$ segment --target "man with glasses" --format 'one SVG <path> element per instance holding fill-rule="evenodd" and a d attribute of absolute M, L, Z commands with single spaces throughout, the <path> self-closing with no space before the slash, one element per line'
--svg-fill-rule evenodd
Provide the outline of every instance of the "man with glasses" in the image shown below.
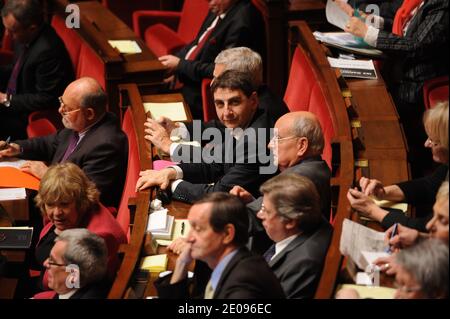
<path fill-rule="evenodd" d="M 107 102 L 107 96 L 97 81 L 92 78 L 81 78 L 71 83 L 59 99 L 60 103 L 59 111 L 65 128 L 52 135 L 25 140 L 21 140 L 7 144 L 0 140 L 0 152 L 0 158 L 14 156 L 29 160 L 22 165 L 21 170 L 33 174 L 40 179 L 48 169 L 48 165 L 68 161 L 77 164 L 96 185 L 101 193 L 100 201 L 106 206 L 118 207 L 125 179 L 127 163 L 128 143 L 126 136 L 121 130 L 118 119 L 114 114 L 106 112 Z"/>
<path fill-rule="evenodd" d="M 58 102 L 57 97 L 63 92 L 65 87 L 74 79 L 73 67 L 68 53 L 63 42 L 52 27 L 45 22 L 41 1 L 35 0 L 9 0 L 3 7 L 1 13 L 3 24 L 6 30 L 11 36 L 15 45 L 15 55 L 14 64 L 0 66 L 0 139 L 6 139 L 9 135 L 13 139 L 26 138 L 26 128 L 28 115 L 32 112 L 47 109 L 57 110 Z"/>
<path fill-rule="evenodd" d="M 86 229 L 77 228 L 63 231 L 56 237 L 54 245 L 44 265 L 48 270 L 48 285 L 52 292 L 48 292 L 40 293 L 34 296 L 35 299 L 93 299 L 106 298 L 108 290 L 106 282 L 107 262 L 107 248 L 104 239 Z"/>

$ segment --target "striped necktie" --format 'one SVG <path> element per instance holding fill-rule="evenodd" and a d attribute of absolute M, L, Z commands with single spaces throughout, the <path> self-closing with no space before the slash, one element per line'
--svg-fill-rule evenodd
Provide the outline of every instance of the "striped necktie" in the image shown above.
<path fill-rule="evenodd" d="M 79 135 L 78 133 L 74 131 L 70 138 L 70 141 L 68 146 L 65 152 L 63 157 L 60 162 L 63 162 L 72 154 L 76 147 L 79 140 Z"/>

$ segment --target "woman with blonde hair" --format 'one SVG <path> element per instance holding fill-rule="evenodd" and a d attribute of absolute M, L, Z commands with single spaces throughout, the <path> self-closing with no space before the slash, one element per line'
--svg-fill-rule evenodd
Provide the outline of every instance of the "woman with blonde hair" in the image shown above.
<path fill-rule="evenodd" d="M 38 195 L 34 198 L 44 217 L 45 224 L 40 234 L 39 241 L 36 247 L 36 258 L 40 266 L 48 258 L 56 237 L 64 230 L 75 228 L 86 228 L 104 239 L 108 249 L 108 274 L 111 278 L 115 273 L 118 265 L 117 252 L 120 244 L 127 242 L 126 235 L 118 223 L 111 214 L 99 201 L 99 192 L 94 184 L 77 165 L 68 162 L 51 166 L 41 180 Z M 42 268 L 43 282 L 44 289 L 46 286 L 46 272 Z"/>
<path fill-rule="evenodd" d="M 361 191 L 354 189 L 349 189 L 347 197 L 353 208 L 363 215 L 381 223 L 385 230 L 396 223 L 425 232 L 427 223 L 433 215 L 431 211 L 439 188 L 443 181 L 448 181 L 448 162 L 449 158 L 448 135 L 448 100 L 437 104 L 434 108 L 427 110 L 424 115 L 424 125 L 428 137 L 424 144 L 425 147 L 430 148 L 433 156 L 433 160 L 441 165 L 431 175 L 409 181 L 402 182 L 394 185 L 384 186 L 380 181 L 363 177 L 359 180 Z M 417 207 L 419 205 L 429 207 L 429 211 L 421 214 L 422 218 L 410 218 L 401 212 L 395 211 L 389 211 L 377 206 L 369 196 L 373 196 L 380 200 L 386 200 L 396 202 L 406 202 Z"/>

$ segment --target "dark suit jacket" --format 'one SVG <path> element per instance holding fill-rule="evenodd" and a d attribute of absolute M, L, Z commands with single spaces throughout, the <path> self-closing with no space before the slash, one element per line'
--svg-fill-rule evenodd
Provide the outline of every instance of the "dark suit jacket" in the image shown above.
<path fill-rule="evenodd" d="M 321 223 L 315 231 L 301 234 L 295 239 L 269 262 L 270 267 L 280 281 L 287 298 L 313 298 L 321 275 L 324 262 L 332 234 L 332 226 L 323 218 Z"/>
<path fill-rule="evenodd" d="M 265 29 L 264 22 L 259 12 L 252 4 L 250 0 L 240 0 L 227 12 L 225 18 L 221 20 L 212 33 L 207 42 L 193 61 L 183 59 L 187 53 L 194 45 L 198 43 L 198 39 L 211 24 L 217 16 L 210 11 L 205 19 L 195 39 L 176 54 L 181 59 L 176 72 L 178 78 L 184 85 L 182 90 L 184 98 L 190 107 L 194 118 L 202 118 L 201 85 L 202 78 L 213 78 L 214 60 L 221 51 L 228 48 L 243 46 L 248 47 L 258 52 L 264 57 L 265 47 Z"/>
<path fill-rule="evenodd" d="M 290 111 L 284 101 L 278 96 L 272 93 L 267 85 L 262 85 L 258 90 L 259 108 L 268 113 L 269 118 L 273 119 L 275 121 L 280 117 Z"/>
<path fill-rule="evenodd" d="M 287 169 L 282 173 L 295 173 L 308 178 L 314 183 L 320 196 L 322 215 L 328 220 L 330 215 L 331 193 L 330 184 L 331 172 L 327 164 L 320 156 L 316 156 L 305 159 L 294 166 Z M 261 196 L 246 206 L 249 214 L 250 224 L 250 234 L 254 234 L 257 232 L 265 232 L 265 231 L 261 224 L 261 220 L 255 216 L 261 208 L 263 200 L 263 196 Z"/>
<path fill-rule="evenodd" d="M 449 39 L 449 29 L 448 0 L 427 0 L 412 19 L 404 37 L 400 37 L 391 33 L 391 29 L 387 29 L 379 32 L 376 47 L 384 52 L 388 55 L 388 59 L 383 67 L 384 77 L 388 83 L 396 104 L 405 103 L 416 103 L 423 104 L 422 97 L 422 88 L 425 81 L 442 75 L 448 74 L 448 69 L 449 65 L 448 61 L 449 51 L 448 43 Z"/>
<path fill-rule="evenodd" d="M 28 114 L 34 111 L 46 109 L 57 109 L 59 106 L 58 97 L 62 95 L 66 87 L 75 78 L 71 61 L 64 44 L 51 26 L 44 24 L 40 33 L 36 39 L 29 45 L 24 54 L 24 60 L 17 81 L 16 93 L 12 98 L 11 103 L 9 108 L 0 107 L 0 126 L 7 125 L 12 128 L 11 121 L 15 123 L 14 129 L 22 130 L 22 135 L 18 134 L 15 138 L 24 137 Z M 13 68 L 13 64 L 0 68 L 0 91 L 4 92 Z M 4 134 L 13 135 L 13 133 L 7 132 Z M 24 45 L 19 48 L 24 51 Z"/>
<path fill-rule="evenodd" d="M 221 163 L 217 161 L 210 163 L 203 161 L 200 163 L 182 163 L 178 165 L 183 171 L 183 180 L 177 187 L 173 195 L 175 199 L 187 202 L 192 202 L 198 199 L 206 193 L 218 191 L 228 192 L 235 185 L 239 185 L 243 187 L 253 194 L 258 194 L 258 188 L 264 181 L 270 178 L 274 174 L 260 174 L 260 167 L 266 164 L 261 164 L 261 159 L 268 154 L 267 147 L 270 137 L 269 131 L 273 124 L 273 119 L 269 118 L 267 114 L 258 109 L 251 124 L 244 132 L 248 132 L 255 129 L 257 134 L 257 145 L 252 141 L 242 138 L 238 141 L 232 138 L 222 139 L 222 144 L 215 148 L 213 152 L 220 152 L 226 156 L 231 154 L 222 150 L 227 148 L 226 142 L 230 141 L 234 143 L 232 147 L 235 156 L 234 161 L 224 162 L 225 158 L 223 158 Z M 265 136 L 263 136 L 256 130 L 260 128 L 264 130 Z M 240 150 L 245 150 L 245 152 L 240 152 Z"/>
<path fill-rule="evenodd" d="M 399 223 L 408 227 L 416 229 L 423 232 L 426 232 L 426 223 L 432 218 L 433 214 L 432 208 L 436 199 L 436 195 L 443 181 L 448 180 L 448 166 L 443 164 L 438 167 L 431 175 L 421 178 L 403 182 L 397 184 L 403 192 L 405 196 L 405 202 L 414 205 L 419 213 L 422 211 L 422 214 L 416 218 L 406 216 L 403 212 L 395 211 L 390 211 L 381 222 L 382 226 L 386 229 L 390 227 L 395 223 Z M 417 209 L 418 205 L 421 209 Z"/>
<path fill-rule="evenodd" d="M 118 207 L 122 192 L 126 174 L 127 167 L 128 147 L 128 141 L 126 136 L 119 127 L 119 123 L 117 117 L 111 113 L 106 113 L 104 117 L 90 129 L 79 143 L 67 160 L 78 165 L 97 186 L 101 193 L 101 202 L 106 206 L 111 206 Z M 32 160 L 38 160 L 53 164 L 58 163 L 62 158 L 69 144 L 71 135 L 73 131 L 69 129 L 62 129 L 55 134 L 16 142 L 23 148 L 23 152 L 20 157 Z"/>
<path fill-rule="evenodd" d="M 285 298 L 284 294 L 279 282 L 262 257 L 249 252 L 247 248 L 241 247 L 225 268 L 221 276 L 213 296 L 214 299 L 242 299 Z M 170 280 L 168 277 L 158 279 L 155 283 L 158 294 L 161 298 L 179 299 L 188 297 L 188 280 L 183 280 L 175 284 L 169 284 Z"/>

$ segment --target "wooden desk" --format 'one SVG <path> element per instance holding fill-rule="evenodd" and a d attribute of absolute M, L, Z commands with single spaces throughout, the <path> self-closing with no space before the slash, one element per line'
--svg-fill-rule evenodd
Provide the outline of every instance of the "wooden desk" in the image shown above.
<path fill-rule="evenodd" d="M 132 82 L 144 85 L 151 89 L 157 90 L 163 84 L 162 80 L 165 76 L 166 68 L 158 61 L 156 56 L 152 53 L 141 39 L 123 22 L 100 3 L 96 1 L 85 1 L 74 3 L 79 6 L 81 15 L 80 20 L 80 29 L 74 29 L 82 40 L 89 45 L 98 56 L 105 66 L 105 73 L 106 89 L 109 99 L 110 110 L 119 115 L 119 100 L 118 85 L 122 83 L 127 83 Z M 141 49 L 142 53 L 132 54 L 121 54 L 108 43 L 108 40 L 125 40 L 123 39 L 136 41 Z M 70 3 L 66 0 L 52 0 L 56 14 L 64 19 L 66 16 L 65 8 Z"/>

